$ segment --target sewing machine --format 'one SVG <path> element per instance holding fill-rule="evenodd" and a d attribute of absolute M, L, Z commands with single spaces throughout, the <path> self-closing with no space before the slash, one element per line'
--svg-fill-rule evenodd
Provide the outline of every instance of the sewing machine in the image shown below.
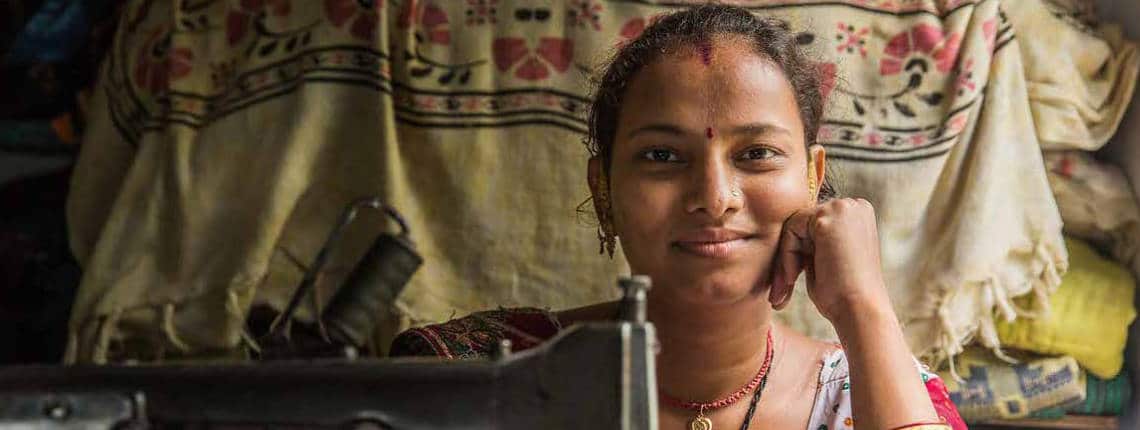
<path fill-rule="evenodd" d="M 572 327 L 540 347 L 512 354 L 507 344 L 494 359 L 449 362 L 421 359 L 351 359 L 289 360 L 226 365 L 169 365 L 74 367 L 45 366 L 0 368 L 0 429 L 111 429 L 186 428 L 264 429 L 275 428 L 434 429 L 657 429 L 657 412 L 654 361 L 655 338 L 653 326 L 645 321 L 645 294 L 648 278 L 622 279 L 621 321 L 612 323 L 596 323 Z"/>

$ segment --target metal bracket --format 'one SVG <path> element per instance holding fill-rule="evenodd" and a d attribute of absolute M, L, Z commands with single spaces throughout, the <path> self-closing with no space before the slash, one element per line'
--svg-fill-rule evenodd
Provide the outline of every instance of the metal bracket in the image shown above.
<path fill-rule="evenodd" d="M 89 392 L 87 393 L 43 393 L 12 395 L 0 395 L 0 429 L 46 429 L 77 430 L 138 429 L 145 428 L 145 397 L 141 392 L 130 395 L 101 392 Z"/>

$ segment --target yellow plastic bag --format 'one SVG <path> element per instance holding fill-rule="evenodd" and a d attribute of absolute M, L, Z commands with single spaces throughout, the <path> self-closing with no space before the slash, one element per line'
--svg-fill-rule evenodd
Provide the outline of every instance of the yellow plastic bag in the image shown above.
<path fill-rule="evenodd" d="M 1059 289 L 1049 297 L 1051 313 L 1035 319 L 1019 318 L 1011 323 L 999 322 L 998 327 L 999 338 L 1003 346 L 1026 350 L 1048 355 L 1067 355 L 1073 357 L 1089 372 L 1103 379 L 1110 379 L 1116 376 L 1122 368 L 1128 328 L 1137 314 L 1133 304 L 1135 280 L 1125 268 L 1102 257 L 1086 243 L 1066 236 L 1070 260 L 1069 270 L 1063 277 Z M 1025 297 L 1014 300 L 1021 305 L 1030 306 L 1035 298 Z"/>

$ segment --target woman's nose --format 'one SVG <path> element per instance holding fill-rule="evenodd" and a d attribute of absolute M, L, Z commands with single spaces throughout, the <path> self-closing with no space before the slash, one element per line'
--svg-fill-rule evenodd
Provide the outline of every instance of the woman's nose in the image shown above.
<path fill-rule="evenodd" d="M 733 171 L 732 165 L 727 161 L 714 158 L 709 158 L 700 163 L 694 164 L 691 173 L 690 184 L 686 197 L 685 208 L 688 213 L 704 212 L 713 219 L 719 219 L 739 209 L 742 201 L 741 192 Z"/>

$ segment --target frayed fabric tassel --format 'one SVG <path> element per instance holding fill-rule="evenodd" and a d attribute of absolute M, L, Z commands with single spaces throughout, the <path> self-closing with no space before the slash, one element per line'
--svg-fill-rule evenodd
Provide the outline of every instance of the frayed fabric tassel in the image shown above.
<path fill-rule="evenodd" d="M 987 283 L 987 287 L 992 295 L 993 300 L 996 306 L 1000 310 L 1002 318 L 1006 322 L 1011 322 L 1015 320 L 1019 314 L 1024 314 L 1024 312 L 1019 312 L 1003 286 L 999 284 L 996 278 L 991 278 Z"/>
<path fill-rule="evenodd" d="M 961 377 L 957 370 L 957 367 L 954 358 L 956 354 L 947 354 L 947 360 L 949 364 L 949 369 L 951 377 L 959 384 L 964 385 L 967 381 Z M 948 338 L 943 338 L 944 342 L 953 343 L 953 340 Z"/>
<path fill-rule="evenodd" d="M 185 342 L 178 337 L 175 329 L 173 317 L 174 315 L 174 303 L 167 303 L 163 309 L 163 330 L 169 342 L 181 351 L 185 352 L 191 349 Z"/>
<path fill-rule="evenodd" d="M 937 313 L 943 331 L 940 347 L 943 355 L 939 361 L 943 359 L 949 363 L 950 372 L 953 379 L 963 385 L 966 381 L 958 374 L 954 357 L 961 352 L 961 347 L 956 341 L 957 335 L 950 320 L 945 307 L 940 306 Z"/>
<path fill-rule="evenodd" d="M 72 365 L 77 364 L 78 358 L 78 337 L 74 330 L 71 330 L 68 336 L 67 346 L 65 351 L 64 362 L 65 365 Z"/>
<path fill-rule="evenodd" d="M 231 290 L 227 292 L 226 311 L 229 317 L 237 321 L 242 321 L 244 317 L 239 297 L 235 291 Z M 239 334 L 242 343 L 256 354 L 260 354 L 261 350 L 260 346 L 254 338 L 242 324 Z"/>
<path fill-rule="evenodd" d="M 981 316 L 978 330 L 982 341 L 982 345 L 990 349 L 994 356 L 1010 364 L 1019 364 L 1020 362 L 1004 353 L 1001 347 L 999 337 L 997 332 L 996 323 L 992 316 Z"/>
<path fill-rule="evenodd" d="M 108 360 L 108 351 L 112 332 L 117 325 L 122 313 L 122 309 L 118 307 L 114 307 L 109 314 L 101 318 L 97 332 L 97 338 L 94 350 L 92 354 L 92 361 L 96 364 L 106 364 Z"/>

